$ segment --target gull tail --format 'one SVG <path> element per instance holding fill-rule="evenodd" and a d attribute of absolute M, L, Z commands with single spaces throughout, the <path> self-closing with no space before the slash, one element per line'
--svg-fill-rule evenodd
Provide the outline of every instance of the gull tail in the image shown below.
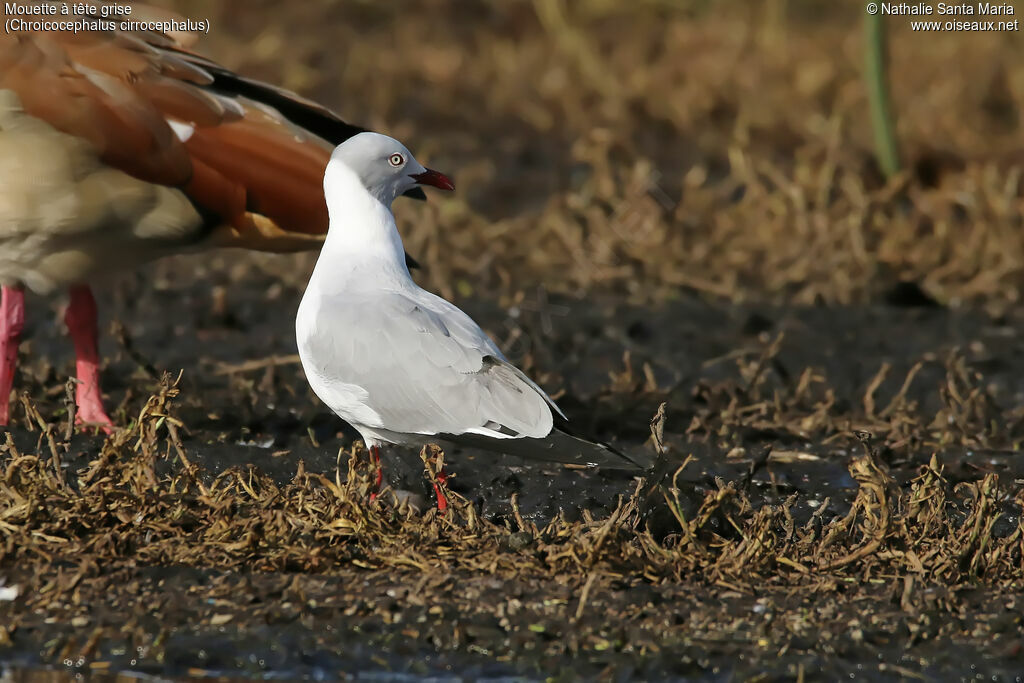
<path fill-rule="evenodd" d="M 442 435 L 444 440 L 457 445 L 478 448 L 543 462 L 550 462 L 628 471 L 642 471 L 648 469 L 652 463 L 644 463 L 640 459 L 629 456 L 602 442 L 589 440 L 572 434 L 563 426 L 556 426 L 548 436 L 543 438 L 516 438 L 498 439 L 474 434 Z"/>

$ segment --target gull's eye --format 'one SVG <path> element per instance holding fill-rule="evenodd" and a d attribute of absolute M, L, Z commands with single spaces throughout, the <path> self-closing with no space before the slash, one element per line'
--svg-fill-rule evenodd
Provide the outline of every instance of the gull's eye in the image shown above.
<path fill-rule="evenodd" d="M 389 158 L 389 164 L 396 168 L 401 166 L 405 163 L 405 159 L 402 154 L 398 153 L 393 153 Z"/>

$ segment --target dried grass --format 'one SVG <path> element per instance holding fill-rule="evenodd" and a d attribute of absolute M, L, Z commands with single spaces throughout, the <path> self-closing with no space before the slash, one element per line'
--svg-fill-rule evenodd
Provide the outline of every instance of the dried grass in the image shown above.
<path fill-rule="evenodd" d="M 370 505 L 370 472 L 355 450 L 349 454 L 347 475 L 307 472 L 301 461 L 292 481 L 282 486 L 251 467 L 233 467 L 215 475 L 192 465 L 178 432 L 184 427 L 174 414 L 175 384 L 166 376 L 131 428 L 116 432 L 86 466 L 64 470 L 64 445 L 44 422 L 35 453 L 19 452 L 10 436 L 0 452 L 0 569 L 31 565 L 54 584 L 37 596 L 76 589 L 82 580 L 129 566 L 188 566 L 266 572 L 329 573 L 357 568 L 429 574 L 454 572 L 574 580 L 585 586 L 594 570 L 626 582 L 724 581 L 745 587 L 764 580 L 796 585 L 864 576 L 913 577 L 952 584 L 970 580 L 997 586 L 1024 580 L 1020 486 L 1012 491 L 993 474 L 952 486 L 935 456 L 907 488 L 896 487 L 868 433 L 860 432 L 864 453 L 850 459 L 849 470 L 858 488 L 846 514 L 829 519 L 815 514 L 799 529 L 791 512 L 796 494 L 778 505 L 754 505 L 748 495 L 749 481 L 716 481 L 690 519 L 683 513 L 679 478 L 687 469 L 662 443 L 664 412 L 651 427 L 661 448 L 664 479 L 639 482 L 607 518 L 570 522 L 560 515 L 541 528 L 517 516 L 504 525 L 483 519 L 465 499 L 448 490 L 452 505 L 448 514 L 421 514 L 387 495 Z M 720 432 L 738 420 L 749 426 L 799 424 L 804 432 L 826 439 L 849 432 L 829 425 L 828 406 L 800 406 L 805 396 L 762 391 L 756 372 L 748 388 L 717 388 L 708 394 L 708 414 L 695 416 L 691 434 Z M 878 417 L 864 422 L 881 441 L 944 441 L 921 416 L 893 409 L 887 422 Z M 958 391 L 938 413 L 955 433 L 970 420 L 990 421 L 983 394 Z M 675 528 L 652 530 L 649 521 L 661 508 L 676 519 Z M 521 533 L 530 539 L 528 552 L 509 551 L 509 537 Z M 1014 518 L 1017 526 L 995 533 L 998 520 Z M 959 377 L 958 363 L 950 362 L 950 387 Z M 424 460 L 431 474 L 433 459 Z"/>

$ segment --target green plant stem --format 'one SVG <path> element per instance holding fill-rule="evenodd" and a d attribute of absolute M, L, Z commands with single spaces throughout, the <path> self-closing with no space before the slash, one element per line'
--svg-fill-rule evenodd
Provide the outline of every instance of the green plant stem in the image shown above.
<path fill-rule="evenodd" d="M 887 73 L 887 49 L 885 29 L 882 14 L 867 15 L 865 27 L 866 49 L 866 69 L 865 78 L 867 86 L 878 161 L 886 177 L 891 177 L 900 171 L 899 155 L 890 101 Z"/>

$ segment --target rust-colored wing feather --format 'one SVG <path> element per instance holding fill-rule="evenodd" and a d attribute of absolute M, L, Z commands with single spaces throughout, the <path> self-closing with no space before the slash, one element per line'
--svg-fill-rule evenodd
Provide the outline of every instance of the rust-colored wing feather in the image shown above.
<path fill-rule="evenodd" d="M 58 129 L 85 139 L 92 143 L 106 162 L 144 180 L 176 186 L 188 179 L 189 161 L 184 148 L 174 140 L 173 133 L 159 111 L 134 94 L 126 81 L 84 67 L 76 68 L 59 41 L 63 34 L 0 35 L 0 87 L 16 91 L 26 112 L 46 121 Z"/>
<path fill-rule="evenodd" d="M 182 188 L 194 203 L 221 221 L 213 242 L 270 250 L 290 250 L 316 246 L 328 227 L 321 182 L 333 146 L 364 129 L 346 124 L 329 110 L 282 89 L 246 79 L 192 52 L 178 36 L 138 32 L 98 31 L 77 33 L 32 31 L 0 35 L 0 87 L 17 93 L 26 112 L 93 144 L 104 162 L 144 181 Z"/>

